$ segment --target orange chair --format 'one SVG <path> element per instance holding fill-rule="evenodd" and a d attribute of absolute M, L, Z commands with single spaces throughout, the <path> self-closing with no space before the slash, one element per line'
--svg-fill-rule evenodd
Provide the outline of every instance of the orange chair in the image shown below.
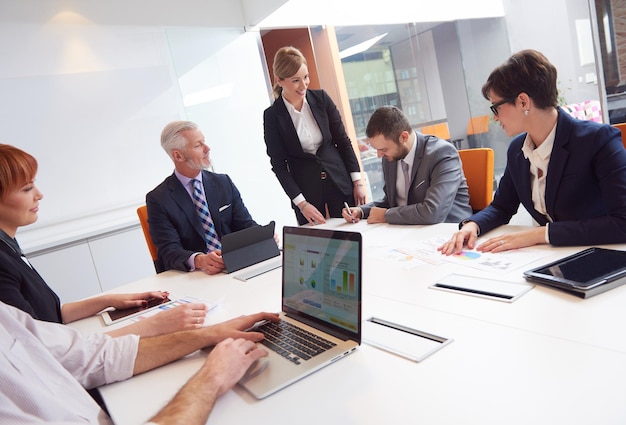
<path fill-rule="evenodd" d="M 468 123 L 467 131 L 468 143 L 468 148 L 479 148 L 483 147 L 487 144 L 487 140 L 488 136 L 490 118 L 489 115 L 479 116 L 471 117 Z"/>
<path fill-rule="evenodd" d="M 469 188 L 470 204 L 474 212 L 480 211 L 490 204 L 493 198 L 494 168 L 494 151 L 490 148 L 477 148 L 473 149 L 458 150 L 463 169 Z"/>
<path fill-rule="evenodd" d="M 148 217 L 147 206 L 143 205 L 137 209 L 137 213 L 144 235 L 152 260 L 156 270 L 158 273 L 157 262 L 158 257 L 157 254 L 157 247 L 153 242 L 149 230 Z"/>
<path fill-rule="evenodd" d="M 613 124 L 613 126 L 619 129 L 622 133 L 622 141 L 626 149 L 626 123 L 616 123 L 618 124 Z"/>
<path fill-rule="evenodd" d="M 482 116 L 477 116 L 471 117 L 468 123 L 467 134 L 472 135 L 485 133 L 489 131 L 489 119 L 490 119 L 489 115 L 484 115 Z"/>
<path fill-rule="evenodd" d="M 448 124 L 447 122 L 426 126 L 421 128 L 420 131 L 422 134 L 433 135 L 450 142 L 459 150 L 462 140 L 462 139 L 451 140 L 451 137 Z"/>
<path fill-rule="evenodd" d="M 441 123 L 432 125 L 422 127 L 420 132 L 424 134 L 434 135 L 445 140 L 449 140 L 451 136 L 450 135 L 449 128 L 447 123 Z"/>

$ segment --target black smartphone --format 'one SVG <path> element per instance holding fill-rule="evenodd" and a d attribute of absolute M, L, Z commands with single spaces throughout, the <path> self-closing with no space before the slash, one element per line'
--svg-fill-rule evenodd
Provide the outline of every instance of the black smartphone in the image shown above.
<path fill-rule="evenodd" d="M 151 298 L 147 300 L 147 306 L 142 306 L 134 307 L 123 309 L 108 311 L 102 314 L 103 319 L 105 324 L 109 325 L 115 323 L 115 322 L 144 311 L 151 308 L 172 301 L 168 298 Z"/>

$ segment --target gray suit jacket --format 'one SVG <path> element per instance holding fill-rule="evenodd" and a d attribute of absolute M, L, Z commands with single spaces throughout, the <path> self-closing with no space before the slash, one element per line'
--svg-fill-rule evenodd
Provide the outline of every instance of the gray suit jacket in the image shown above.
<path fill-rule="evenodd" d="M 397 161 L 390 162 L 382 158 L 382 165 L 385 183 L 384 188 L 385 195 L 382 200 L 370 203 L 362 207 L 364 219 L 368 217 L 371 207 L 377 207 L 388 208 L 385 214 L 386 221 L 391 224 L 433 224 L 443 222 L 459 222 L 472 215 L 472 210 L 469 204 L 469 193 L 458 152 L 452 144 L 435 136 L 425 135 L 416 132 L 416 144 L 415 157 L 412 169 L 410 188 L 406 206 L 398 206 L 396 189 L 397 167 Z"/>

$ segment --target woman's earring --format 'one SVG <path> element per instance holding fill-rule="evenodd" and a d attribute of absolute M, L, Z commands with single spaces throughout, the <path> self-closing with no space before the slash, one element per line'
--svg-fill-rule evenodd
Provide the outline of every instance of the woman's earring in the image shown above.
<path fill-rule="evenodd" d="M 525 116 L 528 116 L 529 112 L 529 110 L 525 110 L 524 113 Z"/>

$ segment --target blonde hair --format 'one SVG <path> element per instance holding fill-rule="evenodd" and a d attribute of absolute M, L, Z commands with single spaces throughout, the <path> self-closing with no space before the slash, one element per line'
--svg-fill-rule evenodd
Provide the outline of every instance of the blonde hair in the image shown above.
<path fill-rule="evenodd" d="M 306 59 L 300 50 L 292 46 L 287 46 L 279 49 L 274 56 L 273 69 L 274 77 L 280 80 L 283 80 L 296 74 L 300 69 L 303 64 L 307 65 Z M 282 94 L 282 87 L 276 82 L 273 88 L 274 96 L 276 99 Z"/>

